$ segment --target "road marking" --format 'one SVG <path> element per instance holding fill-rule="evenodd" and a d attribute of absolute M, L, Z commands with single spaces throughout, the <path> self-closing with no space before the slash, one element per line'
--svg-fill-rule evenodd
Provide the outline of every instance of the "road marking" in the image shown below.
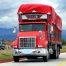
<path fill-rule="evenodd" d="M 61 62 L 63 63 L 58 64 L 58 66 L 64 66 L 65 65 L 66 66 L 66 62 Z"/>

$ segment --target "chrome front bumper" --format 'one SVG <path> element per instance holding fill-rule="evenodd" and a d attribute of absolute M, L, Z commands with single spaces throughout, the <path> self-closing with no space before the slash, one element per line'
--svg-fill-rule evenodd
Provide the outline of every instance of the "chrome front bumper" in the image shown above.
<path fill-rule="evenodd" d="M 47 56 L 48 54 L 48 50 L 44 48 L 39 48 L 37 49 L 13 49 L 13 56 L 26 56 L 24 57 L 31 56 L 39 56 L 37 57 L 42 56 Z"/>

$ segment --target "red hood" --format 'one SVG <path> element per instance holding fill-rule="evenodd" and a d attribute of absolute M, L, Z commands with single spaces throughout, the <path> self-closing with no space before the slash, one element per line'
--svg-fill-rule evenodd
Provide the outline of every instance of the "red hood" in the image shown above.
<path fill-rule="evenodd" d="M 37 45 L 36 43 L 36 47 L 38 47 L 38 44 L 42 44 L 44 48 L 45 46 L 46 48 L 47 44 L 46 36 L 45 32 L 42 32 L 40 35 L 40 32 L 36 31 L 31 31 L 27 32 L 20 32 L 18 33 L 18 37 L 30 37 L 35 36 L 37 38 L 36 41 Z M 42 37 L 41 41 L 40 38 L 40 37 Z"/>
<path fill-rule="evenodd" d="M 36 31 L 31 31 L 27 32 L 19 32 L 18 34 L 18 38 L 21 37 L 30 37 L 35 36 L 36 38 L 36 47 L 38 47 L 38 44 L 42 44 L 42 45 L 45 49 L 47 47 L 47 43 L 46 36 L 45 32 L 42 32 L 40 35 L 40 32 Z M 12 44 L 12 46 L 18 45 L 18 40 L 15 40 Z M 40 41 L 40 36 L 43 37 Z M 45 39 L 44 40 L 44 38 L 45 38 Z"/>

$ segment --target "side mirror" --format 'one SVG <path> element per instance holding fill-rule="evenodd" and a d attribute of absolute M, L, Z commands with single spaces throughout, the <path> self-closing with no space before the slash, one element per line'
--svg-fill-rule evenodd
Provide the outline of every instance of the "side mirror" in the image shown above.
<path fill-rule="evenodd" d="M 14 35 L 16 32 L 16 26 L 14 26 L 13 31 Z"/>

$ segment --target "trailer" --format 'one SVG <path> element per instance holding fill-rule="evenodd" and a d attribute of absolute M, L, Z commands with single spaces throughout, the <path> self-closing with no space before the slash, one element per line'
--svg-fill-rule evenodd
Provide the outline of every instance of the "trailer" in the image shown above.
<path fill-rule="evenodd" d="M 29 59 L 33 59 L 37 58 L 42 57 L 45 62 L 47 62 L 49 58 L 58 59 L 60 54 L 60 50 L 62 47 L 61 35 L 62 31 L 62 21 L 61 19 L 55 11 L 53 7 L 47 5 L 39 4 L 22 4 L 19 8 L 17 13 L 18 15 L 19 31 L 17 35 L 17 37 L 15 41 L 14 40 L 12 44 L 11 44 L 13 51 L 12 50 L 13 54 L 13 58 L 15 62 L 19 62 L 19 59 L 20 57 L 23 58 L 25 57 Z"/>

